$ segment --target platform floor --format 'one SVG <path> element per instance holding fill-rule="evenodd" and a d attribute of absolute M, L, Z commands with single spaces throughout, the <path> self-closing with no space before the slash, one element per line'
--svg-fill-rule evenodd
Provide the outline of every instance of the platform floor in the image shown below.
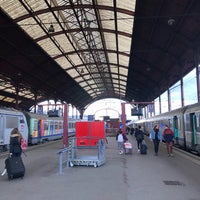
<path fill-rule="evenodd" d="M 7 176 L 0 177 L 0 198 L 3 200 L 8 200 L 12 199 L 19 200 L 23 199 L 34 200 L 118 200 L 167 200 L 171 199 L 178 200 L 200 200 L 200 161 L 184 154 L 179 151 L 174 151 L 174 157 L 167 157 L 165 145 L 161 144 L 158 156 L 154 156 L 152 142 L 145 138 L 149 148 L 147 155 L 142 155 L 137 152 L 136 147 L 136 142 L 133 136 L 128 136 L 129 140 L 133 145 L 133 155 L 119 155 L 115 138 L 113 137 L 108 138 L 108 142 L 106 150 L 106 163 L 98 168 L 82 166 L 77 166 L 70 168 L 64 168 L 63 174 L 59 175 L 59 157 L 55 154 L 62 146 L 61 140 L 56 142 L 38 146 L 26 152 L 27 156 L 22 155 L 26 168 L 25 178 L 8 181 Z M 3 168 L 5 158 L 0 158 L 0 169 Z"/>

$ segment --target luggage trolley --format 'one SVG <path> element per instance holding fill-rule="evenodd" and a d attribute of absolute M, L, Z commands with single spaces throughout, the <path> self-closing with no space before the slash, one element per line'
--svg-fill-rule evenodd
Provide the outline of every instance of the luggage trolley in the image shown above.
<path fill-rule="evenodd" d="M 124 145 L 125 154 L 132 154 L 132 144 L 129 142 L 125 142 Z"/>
<path fill-rule="evenodd" d="M 69 157 L 69 165 L 72 167 L 76 165 L 77 166 L 92 166 L 96 167 L 100 166 L 104 164 L 106 160 L 106 150 L 105 143 L 104 139 L 98 139 L 97 145 L 95 146 L 77 146 L 77 138 L 72 138 L 72 139 L 71 143 L 72 147 Z"/>

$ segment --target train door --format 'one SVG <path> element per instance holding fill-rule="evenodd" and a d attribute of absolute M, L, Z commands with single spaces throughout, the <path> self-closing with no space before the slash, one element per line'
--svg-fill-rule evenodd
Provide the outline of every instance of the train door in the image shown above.
<path fill-rule="evenodd" d="M 6 151 L 7 149 L 7 148 L 4 144 L 4 137 L 5 123 L 4 124 L 5 119 L 3 115 L 0 115 L 0 151 Z"/>
<path fill-rule="evenodd" d="M 8 115 L 6 115 L 5 118 L 5 123 L 4 138 L 4 144 L 9 144 L 10 142 L 10 134 L 13 128 L 18 127 L 19 121 L 19 120 L 18 116 Z"/>
<path fill-rule="evenodd" d="M 4 119 L 2 115 L 0 117 L 0 144 L 1 146 L 4 142 L 3 134 L 4 126 L 3 128 L 4 122 L 3 124 L 4 120 Z"/>
<path fill-rule="evenodd" d="M 178 126 L 179 128 L 178 124 L 178 120 L 177 116 L 174 116 L 173 119 L 173 130 L 174 128 L 173 132 L 174 130 L 174 134 L 175 142 L 174 140 L 175 144 L 178 144 Z"/>
<path fill-rule="evenodd" d="M 196 116 L 193 112 L 191 115 L 190 113 L 191 125 L 192 129 L 191 138 L 191 146 L 194 147 L 195 147 L 195 146 L 197 143 L 197 136 L 196 138 L 197 130 L 197 125 Z"/>
<path fill-rule="evenodd" d="M 197 143 L 197 122 L 196 115 L 194 114 L 192 114 L 192 146 L 196 145 Z"/>
<path fill-rule="evenodd" d="M 31 117 L 29 121 L 29 132 L 30 136 L 29 139 L 29 143 L 34 144 L 38 143 L 39 141 L 39 120 L 37 118 Z"/>
<path fill-rule="evenodd" d="M 39 119 L 38 122 L 38 139 L 41 143 L 41 139 L 43 130 L 42 119 Z"/>
<path fill-rule="evenodd" d="M 55 120 L 51 119 L 49 119 L 48 123 L 48 127 L 49 131 L 48 129 L 49 134 L 47 135 L 54 135 L 56 131 L 55 122 Z"/>

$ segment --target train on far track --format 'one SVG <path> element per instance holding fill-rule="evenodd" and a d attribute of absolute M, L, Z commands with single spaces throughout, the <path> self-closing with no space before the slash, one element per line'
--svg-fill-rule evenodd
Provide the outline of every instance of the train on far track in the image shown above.
<path fill-rule="evenodd" d="M 13 128 L 17 127 L 21 133 L 24 139 L 27 141 L 28 145 L 31 145 L 46 142 L 44 141 L 49 141 L 59 139 L 61 139 L 63 135 L 63 117 L 50 117 L 47 115 L 41 115 L 29 112 L 23 112 L 16 110 L 12 108 L 0 108 L 0 151 L 5 151 L 8 149 L 9 145 L 10 137 L 10 133 Z M 68 121 L 68 136 L 74 136 L 75 134 L 75 124 L 77 120 L 78 119 L 69 118 Z"/>
<path fill-rule="evenodd" d="M 159 124 L 161 132 L 163 132 L 165 124 L 167 124 L 174 132 L 174 145 L 184 150 L 196 153 L 200 156 L 200 103 L 196 103 L 194 104 L 185 106 L 181 108 L 152 117 L 131 122 L 128 123 L 127 126 L 135 128 L 139 126 L 140 125 L 147 136 L 148 135 L 149 135 L 153 128 L 155 124 Z"/>

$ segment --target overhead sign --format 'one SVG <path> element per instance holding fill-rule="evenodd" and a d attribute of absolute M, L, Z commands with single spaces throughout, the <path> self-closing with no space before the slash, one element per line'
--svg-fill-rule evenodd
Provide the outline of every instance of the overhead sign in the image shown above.
<path fill-rule="evenodd" d="M 142 109 L 143 108 L 135 108 L 131 109 L 131 116 L 143 116 Z"/>
<path fill-rule="evenodd" d="M 148 106 L 148 110 L 150 113 L 154 112 L 154 104 L 149 104 Z"/>

